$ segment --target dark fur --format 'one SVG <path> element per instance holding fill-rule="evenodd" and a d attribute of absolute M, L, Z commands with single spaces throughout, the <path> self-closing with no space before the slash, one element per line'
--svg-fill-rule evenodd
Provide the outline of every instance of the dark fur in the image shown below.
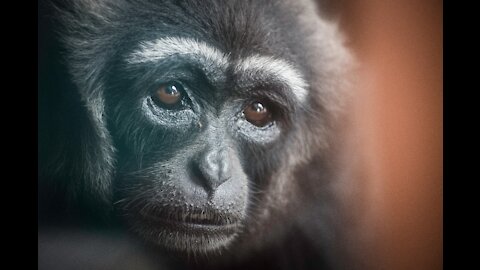
<path fill-rule="evenodd" d="M 51 54 L 40 56 L 40 67 L 49 70 L 40 75 L 39 124 L 39 218 L 42 225 L 61 224 L 89 224 L 96 228 L 116 228 L 123 231 L 125 210 L 134 201 L 147 197 L 141 207 L 150 206 L 157 189 L 165 189 L 166 194 L 175 194 L 177 184 L 159 184 L 160 179 L 169 179 L 169 171 L 177 172 L 186 164 L 166 163 L 158 167 L 158 161 L 182 160 L 184 154 L 211 142 L 200 138 L 195 132 L 173 133 L 148 127 L 139 116 L 129 112 L 139 93 L 130 90 L 144 87 L 141 77 L 147 79 L 156 67 L 146 65 L 141 69 L 126 68 L 121 59 L 141 41 L 170 35 L 196 38 L 229 53 L 232 59 L 238 59 L 255 53 L 288 60 L 300 68 L 310 86 L 307 102 L 301 105 L 289 104 L 284 115 L 287 128 L 275 143 L 264 147 L 238 141 L 238 157 L 249 182 L 247 215 L 242 220 L 243 228 L 238 237 L 224 248 L 208 253 L 206 258 L 196 251 L 197 261 L 185 260 L 189 267 L 212 266 L 243 269 L 260 268 L 316 268 L 336 258 L 332 251 L 338 236 L 335 227 L 342 218 L 333 186 L 338 176 L 336 148 L 333 138 L 338 137 L 336 125 L 344 96 L 345 78 L 350 59 L 334 24 L 320 20 L 313 4 L 307 1 L 199 1 L 142 1 L 138 0 L 96 1 L 81 0 L 42 6 L 51 17 L 44 17 L 46 23 L 59 24 L 50 38 L 61 43 L 47 44 Z M 186 206 L 177 207 L 184 202 L 178 194 L 163 199 L 171 216 L 178 213 L 171 210 L 194 211 Z M 167 256 L 161 256 L 161 264 L 187 266 Z M 217 89 L 235 89 L 234 81 L 228 77 Z M 231 92 L 213 93 L 215 100 L 227 100 Z M 226 211 L 227 202 L 221 201 L 217 207 Z M 127 214 L 127 224 L 137 223 Z M 156 207 L 152 212 L 163 210 Z"/>

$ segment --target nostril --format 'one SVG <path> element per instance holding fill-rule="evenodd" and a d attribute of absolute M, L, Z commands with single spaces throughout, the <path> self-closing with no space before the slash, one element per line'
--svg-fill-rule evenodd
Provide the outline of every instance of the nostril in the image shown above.
<path fill-rule="evenodd" d="M 225 179 L 221 182 L 224 182 L 231 178 L 231 172 L 229 163 L 228 159 L 222 159 L 224 160 L 219 160 L 220 168 L 218 174 L 218 178 L 221 179 Z"/>
<path fill-rule="evenodd" d="M 226 182 L 231 179 L 231 176 L 229 176 L 227 177 L 221 178 L 221 183 L 222 183 Z"/>
<path fill-rule="evenodd" d="M 189 180 L 193 183 L 204 188 L 207 191 L 211 190 L 210 189 L 208 182 L 205 178 L 203 171 L 200 168 L 199 164 L 196 160 L 192 160 L 189 164 L 188 169 L 189 176 Z"/>

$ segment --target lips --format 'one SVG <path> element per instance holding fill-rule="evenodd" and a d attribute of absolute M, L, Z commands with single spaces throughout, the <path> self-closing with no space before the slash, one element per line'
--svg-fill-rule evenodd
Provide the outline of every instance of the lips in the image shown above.
<path fill-rule="evenodd" d="M 139 206 L 136 210 L 130 208 L 127 216 L 127 221 L 130 225 L 132 231 L 150 243 L 181 254 L 189 254 L 189 252 L 204 252 L 210 250 L 215 250 L 226 246 L 230 243 L 241 233 L 242 227 L 242 216 L 240 212 L 236 212 L 214 209 L 207 207 L 203 208 L 195 207 L 177 208 L 173 206 L 166 206 L 164 204 L 162 208 L 151 208 Z"/>
<path fill-rule="evenodd" d="M 221 225 L 202 224 L 198 223 L 187 222 L 183 222 L 154 218 L 156 219 L 149 219 L 147 222 L 151 225 L 155 226 L 159 226 L 167 231 L 174 232 L 182 232 L 187 234 L 198 235 L 205 235 L 203 236 L 222 234 L 227 235 L 235 233 L 238 226 L 237 224 Z"/>
<path fill-rule="evenodd" d="M 235 232 L 239 226 L 239 220 L 236 216 L 229 213 L 215 211 L 210 209 L 204 210 L 194 209 L 196 210 L 189 209 L 188 211 L 185 209 L 175 209 L 171 208 L 158 213 L 149 213 L 141 214 L 142 220 L 148 224 L 156 227 L 158 226 L 168 231 L 173 231 L 200 234 L 211 234 L 213 233 L 230 234 Z"/>

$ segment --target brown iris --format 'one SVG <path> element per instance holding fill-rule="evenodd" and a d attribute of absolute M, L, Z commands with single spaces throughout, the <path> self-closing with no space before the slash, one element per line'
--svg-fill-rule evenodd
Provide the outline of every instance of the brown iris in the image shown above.
<path fill-rule="evenodd" d="M 266 106 L 262 103 L 257 101 L 252 103 L 245 108 L 243 114 L 244 112 L 245 119 L 254 125 L 260 127 L 262 127 L 266 125 L 272 121 L 272 117 L 271 113 Z"/>
<path fill-rule="evenodd" d="M 167 105 L 174 105 L 180 102 L 182 98 L 181 86 L 174 84 L 166 84 L 159 87 L 155 94 L 155 98 L 160 102 Z"/>

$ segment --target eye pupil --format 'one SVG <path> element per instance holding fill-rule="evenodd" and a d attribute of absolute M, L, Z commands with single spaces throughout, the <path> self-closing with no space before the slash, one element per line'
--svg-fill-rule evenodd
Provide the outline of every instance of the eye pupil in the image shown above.
<path fill-rule="evenodd" d="M 258 113 L 265 113 L 266 111 L 266 109 L 262 103 L 256 102 L 251 105 L 253 110 Z"/>
<path fill-rule="evenodd" d="M 261 127 L 264 126 L 272 121 L 271 113 L 269 111 L 266 106 L 262 103 L 257 101 L 252 103 L 248 106 L 245 108 L 244 113 L 246 120 L 253 124 L 253 125 Z"/>
<path fill-rule="evenodd" d="M 156 91 L 156 95 L 155 98 L 160 102 L 167 105 L 173 105 L 181 101 L 182 97 L 182 93 L 179 86 L 169 83 L 171 84 L 166 84 L 159 87 L 160 88 Z"/>
<path fill-rule="evenodd" d="M 176 86 L 174 85 L 168 85 L 166 88 L 165 92 L 170 95 L 176 96 L 180 94 Z"/>

